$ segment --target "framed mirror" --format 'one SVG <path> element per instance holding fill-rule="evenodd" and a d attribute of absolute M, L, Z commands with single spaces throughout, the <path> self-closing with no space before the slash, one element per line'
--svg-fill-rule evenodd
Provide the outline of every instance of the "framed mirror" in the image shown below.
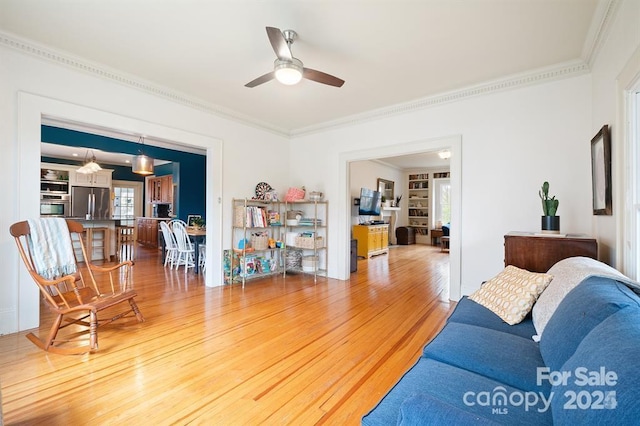
<path fill-rule="evenodd" d="M 394 181 L 386 180 L 387 179 L 377 178 L 377 186 L 378 190 L 387 201 L 395 201 L 394 194 Z"/>

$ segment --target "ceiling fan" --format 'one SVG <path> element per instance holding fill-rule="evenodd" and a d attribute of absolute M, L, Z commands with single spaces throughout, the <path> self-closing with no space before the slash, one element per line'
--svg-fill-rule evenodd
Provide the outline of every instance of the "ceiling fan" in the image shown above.
<path fill-rule="evenodd" d="M 282 30 L 272 27 L 265 27 L 271 44 L 276 54 L 277 58 L 274 63 L 274 71 L 270 72 L 259 77 L 246 84 L 245 87 L 251 88 L 267 82 L 275 78 L 282 83 L 288 85 L 296 84 L 303 78 L 307 79 L 331 86 L 340 87 L 344 84 L 344 80 L 338 78 L 323 72 L 303 67 L 303 63 L 298 59 L 292 56 L 291 50 L 291 46 L 297 37 L 297 33 L 292 30 Z"/>

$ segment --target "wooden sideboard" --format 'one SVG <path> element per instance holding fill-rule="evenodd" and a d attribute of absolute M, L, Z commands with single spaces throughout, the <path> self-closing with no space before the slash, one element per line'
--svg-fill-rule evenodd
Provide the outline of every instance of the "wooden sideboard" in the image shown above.
<path fill-rule="evenodd" d="M 369 258 L 372 256 L 380 254 L 388 253 L 388 224 L 383 224 L 379 225 L 353 225 L 353 238 L 357 240 L 357 253 L 359 257 Z"/>
<path fill-rule="evenodd" d="M 533 272 L 546 272 L 557 262 L 568 257 L 581 256 L 597 259 L 597 240 L 580 235 L 554 236 L 547 236 L 536 234 L 520 232 L 510 232 L 504 236 L 505 266 L 512 265 Z"/>

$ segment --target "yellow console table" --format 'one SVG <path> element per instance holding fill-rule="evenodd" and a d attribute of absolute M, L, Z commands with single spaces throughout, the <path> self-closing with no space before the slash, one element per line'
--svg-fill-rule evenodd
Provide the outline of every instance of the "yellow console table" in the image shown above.
<path fill-rule="evenodd" d="M 358 241 L 358 248 L 357 253 L 359 257 L 371 258 L 371 256 L 388 253 L 388 245 L 389 239 L 388 234 L 389 224 L 382 224 L 378 225 L 353 225 L 353 238 Z"/>

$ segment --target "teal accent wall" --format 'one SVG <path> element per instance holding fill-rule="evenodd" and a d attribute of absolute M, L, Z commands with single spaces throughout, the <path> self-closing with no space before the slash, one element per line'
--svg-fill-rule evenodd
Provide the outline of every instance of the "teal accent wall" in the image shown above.
<path fill-rule="evenodd" d="M 174 213 L 181 219 L 186 221 L 188 214 L 200 214 L 205 219 L 206 177 L 206 156 L 148 145 L 144 145 L 144 154 L 156 159 L 168 161 L 172 163 L 156 166 L 154 175 L 159 176 L 173 174 L 173 185 L 177 185 L 176 198 L 174 202 Z M 110 152 L 124 153 L 134 155 L 138 154 L 141 148 L 141 144 L 93 134 L 43 125 L 41 129 L 42 135 L 42 142 L 70 146 L 76 146 Z M 114 169 L 113 180 L 144 181 L 144 177 L 131 172 L 131 168 L 126 166 L 109 165 L 105 168 Z M 81 164 L 82 161 L 64 160 L 42 157 L 43 162 L 63 164 Z M 96 160 L 100 165 L 100 158 Z"/>

